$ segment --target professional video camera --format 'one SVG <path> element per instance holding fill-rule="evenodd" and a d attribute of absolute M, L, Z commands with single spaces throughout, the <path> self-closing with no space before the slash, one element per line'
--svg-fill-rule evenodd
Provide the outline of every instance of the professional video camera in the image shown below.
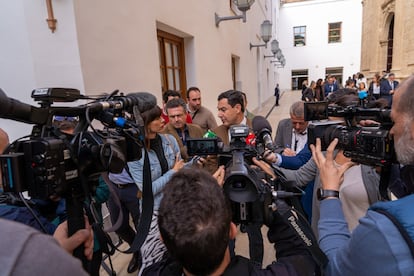
<path fill-rule="evenodd" d="M 345 107 L 335 106 L 331 106 L 326 102 L 305 102 L 305 120 L 310 122 L 308 128 L 308 144 L 315 144 L 317 138 L 321 139 L 322 150 L 326 150 L 327 147 L 334 138 L 338 138 L 339 142 L 337 146 L 344 150 L 344 155 L 348 157 L 353 161 L 358 163 L 375 166 L 383 166 L 396 161 L 392 138 L 389 134 L 392 124 L 389 109 L 369 108 L 365 108 L 355 105 Z M 368 126 L 354 126 L 356 121 L 369 119 L 381 123 Z M 328 117 L 344 118 L 340 120 L 329 121 Z"/>
<path fill-rule="evenodd" d="M 0 100 L 5 108 L 0 117 L 35 124 L 30 135 L 12 143 L 7 154 L 1 155 L 4 191 L 9 192 L 22 192 L 28 190 L 30 197 L 46 199 L 52 196 L 62 196 L 71 191 L 72 185 L 80 182 L 80 178 L 84 176 L 90 179 L 104 171 L 121 172 L 127 162 L 141 158 L 139 149 L 142 141 L 142 130 L 134 122 L 126 120 L 122 115 L 127 111 L 132 112 L 133 106 L 145 101 L 152 101 L 155 105 L 155 97 L 147 93 L 137 93 L 126 96 L 113 96 L 98 99 L 88 104 L 72 107 L 56 107 L 51 105 L 55 102 L 72 102 L 78 99 L 85 99 L 77 89 L 49 88 L 32 90 L 32 98 L 40 102 L 41 107 L 37 108 L 6 97 L 5 93 L 0 90 Z M 73 135 L 64 134 L 52 124 L 52 120 L 55 115 L 66 116 L 79 116 L 79 122 Z M 103 130 L 97 130 L 90 124 L 93 119 L 101 121 L 107 128 Z M 87 131 L 89 126 L 94 131 Z M 132 146 L 136 150 L 131 150 Z"/>
<path fill-rule="evenodd" d="M 230 141 L 229 146 L 220 147 L 217 138 L 197 139 L 191 139 L 187 142 L 188 152 L 193 155 L 217 155 L 219 165 L 225 165 L 225 180 L 223 185 L 223 189 L 230 199 L 233 216 L 233 222 L 244 225 L 254 222 L 269 224 L 272 220 L 272 209 L 275 205 L 276 200 L 279 198 L 301 195 L 301 193 L 296 193 L 279 190 L 280 186 L 272 180 L 268 179 L 262 170 L 253 166 L 252 158 L 262 159 L 263 155 L 266 150 L 273 150 L 271 135 L 272 129 L 270 125 L 264 117 L 260 116 L 256 116 L 252 121 L 254 134 L 250 130 L 248 126 L 244 125 L 235 125 L 230 127 Z"/>
<path fill-rule="evenodd" d="M 40 103 L 40 107 L 35 107 L 10 98 L 0 89 L 0 102 L 2 106 L 0 117 L 30 124 L 34 124 L 31 134 L 17 140 L 10 145 L 4 154 L 0 156 L 4 192 L 20 193 L 27 191 L 32 198 L 45 199 L 60 197 L 65 198 L 68 217 L 69 234 L 73 234 L 77 230 L 84 227 L 83 201 L 93 193 L 99 174 L 106 171 L 120 173 L 128 161 L 140 159 L 143 135 L 140 113 L 156 106 L 156 97 L 146 92 L 134 93 L 124 96 L 117 96 L 118 90 L 105 97 L 88 98 L 80 94 L 79 90 L 62 88 L 33 89 L 31 96 Z M 75 116 L 79 118 L 79 122 L 72 135 L 63 133 L 52 123 L 54 116 Z M 56 102 L 73 102 L 80 99 L 92 100 L 91 102 L 77 106 L 51 106 Z M 95 119 L 99 121 L 107 128 L 104 130 L 96 130 L 91 123 Z M 127 120 L 124 114 L 134 114 L 135 121 Z"/>

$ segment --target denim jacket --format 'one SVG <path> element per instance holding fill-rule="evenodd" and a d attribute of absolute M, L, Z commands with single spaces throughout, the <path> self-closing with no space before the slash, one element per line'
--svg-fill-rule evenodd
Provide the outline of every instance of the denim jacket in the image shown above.
<path fill-rule="evenodd" d="M 162 196 L 162 190 L 171 177 L 175 172 L 172 168 L 174 166 L 177 153 L 181 153 L 177 142 L 173 136 L 168 134 L 159 134 L 161 137 L 163 150 L 168 164 L 168 171 L 162 176 L 162 169 L 155 151 L 151 150 L 148 150 L 148 155 L 150 163 L 151 174 L 152 182 L 152 189 L 154 197 L 154 211 L 158 210 Z M 133 179 L 136 184 L 141 192 L 143 189 L 143 176 L 144 156 L 145 154 L 144 149 L 142 149 L 142 154 L 143 158 L 137 161 L 128 162 L 128 166 Z M 179 158 L 181 159 L 181 155 Z"/>

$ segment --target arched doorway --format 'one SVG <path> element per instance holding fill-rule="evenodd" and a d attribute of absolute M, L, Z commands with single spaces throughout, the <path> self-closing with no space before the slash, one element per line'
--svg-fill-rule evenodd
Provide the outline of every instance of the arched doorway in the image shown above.
<path fill-rule="evenodd" d="M 393 53 L 393 44 L 394 26 L 394 15 L 392 15 L 392 17 L 390 21 L 388 29 L 387 46 L 387 50 L 386 67 L 386 71 L 389 72 L 390 72 L 392 67 Z"/>

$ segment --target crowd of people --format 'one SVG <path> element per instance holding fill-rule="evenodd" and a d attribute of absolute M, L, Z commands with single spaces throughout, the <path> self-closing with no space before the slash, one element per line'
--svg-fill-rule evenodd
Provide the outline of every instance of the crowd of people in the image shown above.
<path fill-rule="evenodd" d="M 249 241 L 250 259 L 235 255 L 237 226 L 232 222 L 234 207 L 223 188 L 226 177 L 226 168 L 216 156 L 190 156 L 187 151 L 187 139 L 215 136 L 225 148 L 234 141 L 229 129 L 237 125 L 245 125 L 252 129 L 253 114 L 247 110 L 247 95 L 241 91 L 230 90 L 220 93 L 217 98 L 217 115 L 222 124 L 218 126 L 213 113 L 201 104 L 201 90 L 196 87 L 189 87 L 184 100 L 179 92 L 170 90 L 164 92 L 162 106 L 147 107 L 141 114 L 145 133 L 141 159 L 128 163 L 120 174 L 111 173 L 99 179 L 99 184 L 113 192 L 100 199 L 96 196 L 92 202 L 101 204 L 107 201 L 112 223 L 116 225 L 120 212 L 124 220 L 115 232 L 131 246 L 138 231 L 139 221 L 143 219 L 143 194 L 145 179 L 150 179 L 152 191 L 152 212 L 149 230 L 140 249 L 134 253 L 128 267 L 129 274 L 139 270 L 138 275 L 326 275 L 411 275 L 414 271 L 414 220 L 410 210 L 414 203 L 413 169 L 414 161 L 414 75 L 398 84 L 393 73 L 374 76 L 369 84 L 360 72 L 347 80 L 344 88 L 333 76 L 303 84 L 301 100 L 292 104 L 289 118 L 279 121 L 272 148 L 267 148 L 260 157 L 253 157 L 249 166 L 260 172 L 260 181 L 269 185 L 278 181 L 285 183 L 287 192 L 297 188 L 305 190 L 304 195 L 291 198 L 285 201 L 311 224 L 309 228 L 326 258 L 317 257 L 283 215 L 286 210 L 272 209 L 270 219 L 266 223 L 253 221 L 245 226 Z M 395 150 L 398 161 L 393 186 L 399 192 L 387 191 L 401 198 L 390 202 L 379 190 L 385 168 L 377 165 L 356 163 L 346 155 L 337 138 L 333 139 L 327 149 L 322 149 L 320 138 L 309 142 L 309 123 L 304 119 L 304 102 L 325 100 L 335 106 L 345 108 L 352 105 L 372 106 L 391 109 L 391 118 L 394 123 L 389 133 L 394 139 Z M 85 267 L 91 275 L 99 275 L 97 269 L 102 259 L 102 252 L 87 219 L 85 228 L 68 238 L 66 222 L 61 223 L 54 232 L 55 240 L 40 234 L 30 228 L 1 220 L 7 233 L 18 233 L 18 241 L 10 258 L 0 258 L 0 264 L 10 276 L 20 274 L 36 257 L 35 271 L 45 275 L 55 275 L 63 270 L 72 275 L 84 275 L 81 263 L 64 254 L 83 244 L 85 256 L 94 263 L 93 267 Z M 267 239 L 276 249 L 275 262 L 263 268 L 263 239 L 261 230 L 264 224 L 268 229 Z M 71 134 L 73 119 L 55 117 L 56 126 L 63 133 Z M 6 150 L 8 142 L 7 134 L 0 130 L 0 150 Z M 7 248 L 13 247 L 12 240 L 1 239 L 3 254 Z M 353 126 L 362 126 L 378 122 L 352 120 Z M 276 107 L 280 102 L 279 85 L 275 87 Z M 40 246 L 46 254 L 34 256 Z M 361 101 L 361 91 L 366 92 L 365 101 Z M 48 258 L 55 263 L 47 267 Z M 350 124 L 342 118 L 343 124 Z"/>
<path fill-rule="evenodd" d="M 363 73 L 358 72 L 351 77 L 350 75 L 343 86 L 334 75 L 328 75 L 325 80 L 321 78 L 316 81 L 312 80 L 308 85 L 308 80 L 304 80 L 302 84 L 302 96 L 301 100 L 306 101 L 320 101 L 329 100 L 330 96 L 340 89 L 344 88 L 350 90 L 347 92 L 354 94 L 367 101 L 382 99 L 390 108 L 392 104 L 392 96 L 399 83 L 395 78 L 395 74 L 393 72 L 389 72 L 375 73 L 371 79 L 366 78 Z"/>

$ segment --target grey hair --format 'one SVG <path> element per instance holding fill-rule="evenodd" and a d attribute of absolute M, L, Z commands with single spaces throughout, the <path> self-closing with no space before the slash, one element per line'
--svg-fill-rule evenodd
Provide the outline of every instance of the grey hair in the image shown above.
<path fill-rule="evenodd" d="M 292 115 L 296 117 L 304 117 L 304 102 L 302 101 L 298 101 L 294 103 L 293 103 L 290 108 L 290 115 Z"/>

